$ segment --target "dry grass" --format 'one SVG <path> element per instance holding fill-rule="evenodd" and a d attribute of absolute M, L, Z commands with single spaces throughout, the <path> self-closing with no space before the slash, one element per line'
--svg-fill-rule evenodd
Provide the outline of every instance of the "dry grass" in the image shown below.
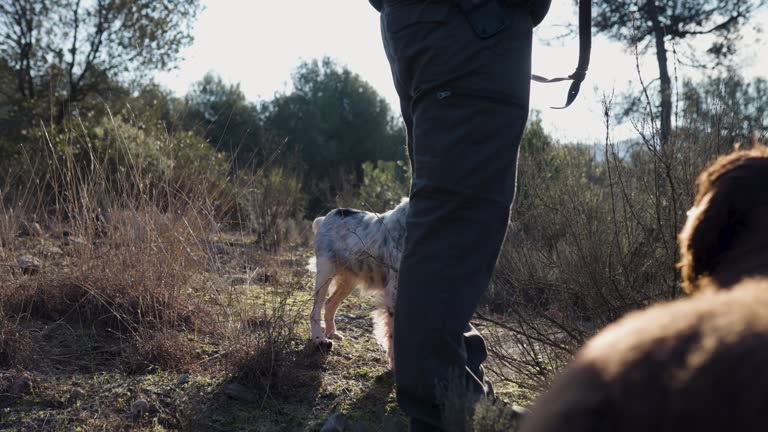
<path fill-rule="evenodd" d="M 0 321 L 0 367 L 8 369 L 28 369 L 34 367 L 39 351 L 39 338 L 37 334 L 32 332 L 2 318 Z"/>
<path fill-rule="evenodd" d="M 180 372 L 197 371 L 198 363 L 201 359 L 201 352 L 199 346 L 193 338 L 189 338 L 183 333 L 166 330 L 164 331 L 145 331 L 132 340 L 131 344 L 124 356 L 123 361 L 126 371 L 130 373 L 142 373 L 156 369 Z"/>
<path fill-rule="evenodd" d="M 252 301 L 255 307 L 251 307 L 234 331 L 229 334 L 225 359 L 226 370 L 233 381 L 258 390 L 260 395 L 277 397 L 291 393 L 296 383 L 292 371 L 295 367 L 297 361 L 302 354 L 311 356 L 318 353 L 310 346 L 305 346 L 304 336 L 301 331 L 306 325 L 306 311 L 310 304 L 310 297 L 297 296 L 296 285 L 290 282 L 293 278 L 286 274 L 287 283 L 272 276 L 273 282 L 266 285 Z"/>
<path fill-rule="evenodd" d="M 86 240 L 73 247 L 68 265 L 50 266 L 36 277 L 21 277 L 0 286 L 0 303 L 7 315 L 54 320 L 65 318 L 101 324 L 121 333 L 135 333 L 144 328 L 173 328 L 208 329 L 210 318 L 194 289 L 195 276 L 205 270 L 206 256 L 194 233 L 189 230 L 188 218 L 182 216 L 163 222 L 161 226 L 142 225 L 147 234 L 144 238 L 128 241 L 120 234 L 99 240 Z"/>
<path fill-rule="evenodd" d="M 231 200 L 238 193 L 223 190 L 217 181 L 171 169 L 164 175 L 145 172 L 130 152 L 132 146 L 118 138 L 112 144 L 125 166 L 116 166 L 111 152 L 95 151 L 85 132 L 75 128 L 68 133 L 41 133 L 49 153 L 27 158 L 30 164 L 5 177 L 5 187 L 0 190 L 0 272 L 0 313 L 18 321 L 36 321 L 88 328 L 101 334 L 111 334 L 118 340 L 125 368 L 138 371 L 144 364 L 179 370 L 186 368 L 199 356 L 193 347 L 207 336 L 232 332 L 232 323 L 244 320 L 239 309 L 227 307 L 244 302 L 227 294 L 228 287 L 214 275 L 226 271 L 211 248 L 211 240 L 219 235 L 220 212 L 233 207 Z M 28 254 L 44 261 L 43 270 L 35 275 L 22 274 L 15 266 L 16 258 Z M 20 237 L 21 228 L 34 221 L 45 228 L 42 237 Z M 115 124 L 114 136 L 121 137 L 121 125 Z"/>
<path fill-rule="evenodd" d="M 217 222 L 224 219 L 220 210 L 239 206 L 226 200 L 233 197 L 270 195 L 274 199 L 258 203 L 258 215 L 268 214 L 279 219 L 290 209 L 270 191 L 279 187 L 279 176 L 266 181 L 266 185 L 242 183 L 232 186 L 243 190 L 223 191 L 206 183 L 206 178 L 184 178 L 178 172 L 168 179 L 146 176 L 127 159 L 123 170 L 95 160 L 85 164 L 71 156 L 77 151 L 40 155 L 41 162 L 13 174 L 0 192 L 0 328 L 0 367 L 13 371 L 3 378 L 12 382 L 24 369 L 35 376 L 35 392 L 12 399 L 0 427 L 64 430 L 74 428 L 152 430 L 159 428 L 199 430 L 227 423 L 239 430 L 284 422 L 285 403 L 300 414 L 289 422 L 294 425 L 309 422 L 309 406 L 317 395 L 324 356 L 304 350 L 309 280 L 304 268 L 307 257 L 303 247 L 297 254 L 283 252 L 287 242 L 307 243 L 308 224 L 292 222 L 270 235 L 247 219 L 237 226 L 240 231 L 223 234 Z M 250 406 L 241 407 L 221 390 L 229 383 L 239 383 L 255 393 L 272 412 L 254 424 Z M 42 270 L 35 275 L 19 272 L 15 260 L 25 254 L 43 260 Z M 130 404 L 139 397 L 151 404 L 148 413 L 137 419 L 130 414 Z M 25 236 L 22 227 L 32 222 L 40 223 L 43 235 Z M 67 142 L 51 143 L 50 148 L 89 146 L 70 137 Z M 177 376 L 184 371 L 193 377 L 188 385 L 177 384 Z M 82 387 L 86 394 L 79 401 L 66 395 Z M 41 405 L 56 416 L 39 416 Z"/>

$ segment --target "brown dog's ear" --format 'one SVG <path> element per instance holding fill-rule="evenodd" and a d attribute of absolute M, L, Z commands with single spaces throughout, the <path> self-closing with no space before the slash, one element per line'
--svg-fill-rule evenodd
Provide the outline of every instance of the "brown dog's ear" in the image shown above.
<path fill-rule="evenodd" d="M 719 258 L 728 248 L 728 244 L 733 235 L 730 220 L 732 197 L 727 193 L 719 193 L 715 190 L 711 190 L 703 197 L 688 211 L 688 218 L 679 236 L 679 240 L 681 260 L 679 265 L 681 269 L 682 285 L 685 292 L 691 294 L 699 290 L 699 283 L 701 279 L 712 273 L 716 266 Z"/>

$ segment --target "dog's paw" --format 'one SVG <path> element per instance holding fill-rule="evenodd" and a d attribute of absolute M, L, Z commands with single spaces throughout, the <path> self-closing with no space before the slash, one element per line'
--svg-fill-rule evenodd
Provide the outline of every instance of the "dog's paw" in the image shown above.
<path fill-rule="evenodd" d="M 323 337 L 317 337 L 312 339 L 311 344 L 324 351 L 329 351 L 332 349 L 333 345 L 333 341 Z"/>
<path fill-rule="evenodd" d="M 344 336 L 341 332 L 337 331 L 334 331 L 334 332 L 326 336 L 329 339 L 340 341 L 344 340 Z"/>

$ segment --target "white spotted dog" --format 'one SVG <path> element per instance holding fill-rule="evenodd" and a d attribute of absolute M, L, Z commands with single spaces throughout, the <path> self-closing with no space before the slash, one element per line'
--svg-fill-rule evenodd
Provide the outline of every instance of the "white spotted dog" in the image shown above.
<path fill-rule="evenodd" d="M 379 344 L 387 351 L 391 368 L 394 360 L 392 342 L 394 309 L 399 267 L 405 235 L 405 220 L 409 201 L 405 197 L 395 209 L 382 214 L 349 209 L 335 209 L 323 217 L 317 218 L 313 224 L 315 257 L 310 260 L 309 268 L 315 271 L 315 282 L 314 303 L 310 318 L 312 344 L 332 346 L 331 339 L 342 340 L 343 336 L 336 329 L 335 314 L 342 301 L 357 287 L 378 297 L 377 306 L 373 314 L 375 336 Z M 325 304 L 325 327 L 321 320 L 321 311 Z M 326 303 L 326 296 L 330 291 L 330 297 Z"/>

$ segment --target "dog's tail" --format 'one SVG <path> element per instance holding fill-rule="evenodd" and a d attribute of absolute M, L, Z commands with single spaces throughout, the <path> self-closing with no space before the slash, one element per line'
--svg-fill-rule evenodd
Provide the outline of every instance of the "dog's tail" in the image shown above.
<path fill-rule="evenodd" d="M 312 225 L 312 227 L 313 233 L 317 233 L 318 230 L 320 225 L 325 218 L 326 217 L 319 217 L 315 219 Z"/>
<path fill-rule="evenodd" d="M 317 271 L 317 258 L 314 256 L 309 259 L 306 267 L 305 268 L 312 273 L 316 273 Z"/>
<path fill-rule="evenodd" d="M 388 350 L 390 346 L 392 336 L 391 325 L 391 321 L 393 318 L 390 311 L 385 308 L 376 310 L 372 313 L 374 328 L 374 336 L 377 342 L 383 349 Z"/>

